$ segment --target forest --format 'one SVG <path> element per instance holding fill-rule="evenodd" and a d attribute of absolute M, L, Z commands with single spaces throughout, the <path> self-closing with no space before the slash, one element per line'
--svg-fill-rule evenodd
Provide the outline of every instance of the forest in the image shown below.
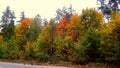
<path fill-rule="evenodd" d="M 56 12 L 57 14 L 55 18 L 51 19 L 48 21 L 45 19 L 41 19 L 40 15 L 37 15 L 33 18 L 26 18 L 23 12 L 21 18 L 21 19 L 16 26 L 15 24 L 15 17 L 13 11 L 12 13 L 9 7 L 8 6 L 3 14 L 0 24 L 1 29 L 0 34 L 0 59 L 19 60 L 32 60 L 40 62 L 52 62 L 57 63 L 55 62 L 63 61 L 70 62 L 74 64 L 85 64 L 91 62 L 110 63 L 120 63 L 120 15 L 118 11 L 116 10 L 117 8 L 104 10 L 106 6 L 102 7 L 104 8 L 100 8 L 101 12 L 93 8 L 89 8 L 83 9 L 81 14 L 75 13 L 72 7 L 67 8 L 63 6 L 63 9 L 58 9 Z M 108 21 L 105 21 L 105 17 L 106 19 Z M 115 7 L 117 6 L 112 6 Z"/>

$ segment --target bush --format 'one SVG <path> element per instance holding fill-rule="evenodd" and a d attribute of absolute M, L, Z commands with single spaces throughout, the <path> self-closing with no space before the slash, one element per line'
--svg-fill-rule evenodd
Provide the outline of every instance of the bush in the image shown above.
<path fill-rule="evenodd" d="M 40 62 L 45 62 L 49 61 L 49 55 L 42 52 L 38 52 L 36 55 L 36 60 L 38 60 Z"/>
<path fill-rule="evenodd" d="M 4 59 L 8 57 L 7 54 L 6 48 L 4 46 L 0 45 L 0 58 L 3 59 Z"/>
<path fill-rule="evenodd" d="M 37 50 L 36 46 L 34 42 L 30 42 L 33 44 L 31 44 L 28 42 L 26 46 L 25 57 L 26 60 L 31 60 L 35 58 L 35 55 L 37 51 L 35 50 Z"/>
<path fill-rule="evenodd" d="M 8 39 L 7 46 L 8 59 L 18 59 L 20 57 L 19 53 L 19 49 L 17 45 L 15 44 L 17 44 L 15 38 L 13 37 L 11 37 L 9 41 Z"/>
<path fill-rule="evenodd" d="M 72 62 L 76 64 L 86 64 L 88 61 L 88 56 L 86 54 L 86 50 L 87 50 L 86 46 L 76 46 L 75 44 L 74 49 L 74 54 L 73 52 L 74 57 L 74 60 Z"/>

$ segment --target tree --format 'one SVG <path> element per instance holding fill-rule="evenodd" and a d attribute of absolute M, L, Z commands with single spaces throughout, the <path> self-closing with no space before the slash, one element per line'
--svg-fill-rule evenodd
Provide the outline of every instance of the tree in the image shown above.
<path fill-rule="evenodd" d="M 115 15 L 115 18 L 111 20 L 111 21 L 109 25 L 111 27 L 111 34 L 110 34 L 112 39 L 111 38 L 112 50 L 114 54 L 111 55 L 113 56 L 113 61 L 118 62 L 119 63 L 120 59 L 118 57 L 120 57 L 120 39 L 119 36 L 120 36 L 120 22 L 119 21 L 120 21 L 120 14 L 118 14 L 118 13 Z M 112 26 L 112 27 L 111 27 Z"/>
<path fill-rule="evenodd" d="M 100 9 L 106 18 L 107 20 L 108 18 L 108 22 L 113 11 L 115 12 L 115 13 L 120 11 L 120 8 L 117 7 L 120 5 L 120 0 L 102 0 L 97 0 L 97 3 L 100 4 L 100 7 L 98 7 L 98 11 Z M 107 3 L 106 1 L 107 1 L 109 2 Z"/>
<path fill-rule="evenodd" d="M 38 37 L 40 32 L 41 32 L 42 28 L 41 19 L 42 18 L 38 15 L 36 16 L 35 17 L 29 27 L 30 27 L 26 32 L 26 36 L 28 40 L 32 42 L 32 41 L 36 41 Z"/>
<path fill-rule="evenodd" d="M 53 44 L 54 39 L 56 35 L 56 24 L 54 19 L 51 19 L 49 23 L 50 27 L 50 36 L 52 41 L 50 42 Z"/>
<path fill-rule="evenodd" d="M 70 23 L 68 23 L 68 25 L 66 27 L 67 31 L 66 32 L 66 36 L 67 36 L 71 37 L 74 42 L 78 42 L 77 41 L 79 37 L 80 30 L 81 26 L 81 22 L 80 17 L 78 14 L 73 14 L 70 19 Z"/>
<path fill-rule="evenodd" d="M 89 8 L 82 10 L 81 20 L 82 24 L 82 29 L 84 30 L 88 30 L 90 26 L 91 27 L 95 29 L 93 30 L 98 30 L 98 28 L 99 28 L 101 23 L 103 23 L 103 15 L 99 12 L 94 9 L 87 9 Z"/>
<path fill-rule="evenodd" d="M 48 24 L 48 22 L 46 18 L 44 18 L 43 21 L 43 26 L 47 26 Z"/>
<path fill-rule="evenodd" d="M 3 14 L 1 22 L 2 26 L 1 24 L 2 28 L 3 36 L 5 39 L 10 39 L 10 37 L 12 37 L 14 33 L 14 19 L 16 18 L 14 12 L 11 12 L 10 7 L 8 5 L 6 9 L 3 13 Z"/>
<path fill-rule="evenodd" d="M 73 8 L 72 10 L 72 6 L 71 4 L 69 8 L 63 7 L 63 9 L 57 9 L 56 12 L 57 13 L 56 20 L 58 21 L 62 18 L 63 14 L 67 16 L 66 17 L 67 21 L 69 21 L 71 17 L 74 12 Z"/>
<path fill-rule="evenodd" d="M 23 30 L 26 31 L 29 27 L 30 29 L 30 25 L 32 22 L 33 21 L 29 18 L 25 18 L 21 21 L 21 25 L 20 25 Z"/>
<path fill-rule="evenodd" d="M 67 24 L 69 23 L 66 18 L 66 15 L 63 14 L 62 18 L 59 22 L 57 28 L 57 33 L 58 35 L 62 35 L 65 36 L 67 34 L 65 33 L 67 29 L 66 28 Z"/>
<path fill-rule="evenodd" d="M 100 46 L 100 42 L 99 29 L 102 23 L 102 21 L 103 17 L 101 13 L 100 13 L 94 9 L 85 9 L 87 10 L 83 10 L 81 16 L 81 25 L 79 30 L 82 32 L 80 32 L 80 36 L 78 40 L 79 45 L 78 43 L 78 48 L 75 49 L 76 54 L 77 52 L 77 56 L 75 57 L 79 58 L 78 57 L 80 58 L 76 61 L 79 61 L 79 63 L 84 63 L 92 61 L 90 62 L 96 62 L 100 57 L 100 49 L 99 51 Z"/>
<path fill-rule="evenodd" d="M 40 51 L 51 56 L 54 54 L 54 47 L 53 43 L 56 33 L 56 25 L 54 20 L 50 20 L 50 23 L 42 28 L 42 30 L 40 34 L 39 35 L 37 42 L 38 48 L 39 46 L 39 51 Z"/>
<path fill-rule="evenodd" d="M 30 23 L 31 25 L 32 21 L 30 18 L 24 18 L 21 22 L 15 29 L 15 37 L 17 41 L 17 43 L 20 47 L 19 46 L 20 50 L 25 50 L 28 40 L 26 36 L 26 33 L 29 28 L 30 28 Z"/>
<path fill-rule="evenodd" d="M 24 11 L 22 12 L 21 13 L 21 17 L 19 18 L 22 18 L 18 21 L 16 22 L 21 22 L 25 17 Z"/>

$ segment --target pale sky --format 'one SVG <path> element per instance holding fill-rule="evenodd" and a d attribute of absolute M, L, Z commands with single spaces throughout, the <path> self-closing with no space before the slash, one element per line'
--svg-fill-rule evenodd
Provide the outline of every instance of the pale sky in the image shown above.
<path fill-rule="evenodd" d="M 20 16 L 20 12 L 25 11 L 25 16 L 28 17 L 32 18 L 33 17 L 38 14 L 41 14 L 39 15 L 43 18 L 47 18 L 49 20 L 50 18 L 54 18 L 56 13 L 56 11 L 58 8 L 62 8 L 61 9 L 65 6 L 69 7 L 70 3 L 75 11 L 76 9 L 76 13 L 79 13 L 77 14 L 81 13 L 81 10 L 87 8 L 87 7 L 90 8 L 96 8 L 96 0 L 0 0 L 0 16 L 2 16 L 2 12 L 6 9 L 7 6 L 10 6 L 10 9 L 14 11 L 17 18 L 18 17 Z"/>

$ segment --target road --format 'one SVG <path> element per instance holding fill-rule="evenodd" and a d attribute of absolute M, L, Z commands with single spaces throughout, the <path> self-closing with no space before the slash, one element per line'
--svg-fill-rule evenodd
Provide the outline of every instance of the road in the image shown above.
<path fill-rule="evenodd" d="M 56 66 L 49 66 L 37 65 L 31 65 L 27 64 L 23 65 L 25 64 L 12 63 L 0 62 L 0 68 L 66 68 L 68 67 Z"/>

